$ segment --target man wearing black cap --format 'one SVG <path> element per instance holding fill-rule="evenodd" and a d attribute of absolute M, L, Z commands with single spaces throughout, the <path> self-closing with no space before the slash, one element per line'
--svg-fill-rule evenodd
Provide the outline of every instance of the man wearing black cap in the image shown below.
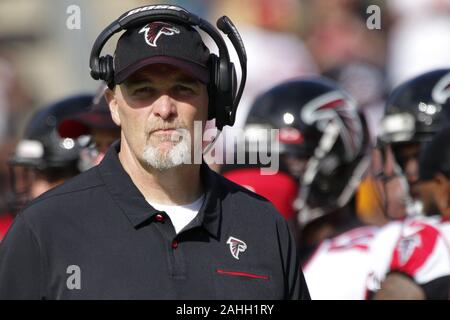
<path fill-rule="evenodd" d="M 200 161 L 192 163 L 192 151 L 202 134 L 194 134 L 197 123 L 203 128 L 208 116 L 209 51 L 196 30 L 191 27 L 171 22 L 151 22 L 127 30 L 118 41 L 114 59 L 115 78 L 106 95 L 114 122 L 121 127 L 121 141 L 114 143 L 100 164 L 33 202 L 19 217 L 0 248 L 0 298 L 101 299 L 309 299 L 309 293 L 296 254 L 295 243 L 285 220 L 268 201 L 216 174 Z"/>

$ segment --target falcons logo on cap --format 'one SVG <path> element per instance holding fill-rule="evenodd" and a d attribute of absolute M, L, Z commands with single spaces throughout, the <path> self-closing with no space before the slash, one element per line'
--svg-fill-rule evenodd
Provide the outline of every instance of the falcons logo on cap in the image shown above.
<path fill-rule="evenodd" d="M 238 239 L 233 237 L 229 237 L 229 238 L 226 243 L 230 245 L 230 250 L 233 257 L 239 260 L 239 254 L 240 252 L 244 252 L 247 248 L 247 247 L 246 243 L 241 240 Z"/>
<path fill-rule="evenodd" d="M 161 35 L 164 35 L 171 36 L 175 34 L 179 34 L 180 30 L 177 28 L 167 23 L 161 22 L 152 22 L 143 27 L 138 33 L 142 33 L 145 32 L 145 40 L 147 44 L 153 47 L 157 47 L 157 41 Z"/>

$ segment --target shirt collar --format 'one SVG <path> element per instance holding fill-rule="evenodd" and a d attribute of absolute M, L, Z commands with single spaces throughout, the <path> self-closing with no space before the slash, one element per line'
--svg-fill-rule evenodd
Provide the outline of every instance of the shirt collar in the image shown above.
<path fill-rule="evenodd" d="M 117 140 L 110 148 L 102 161 L 97 167 L 100 175 L 108 191 L 126 216 L 135 229 L 144 222 L 150 219 L 159 212 L 148 203 L 143 195 L 135 185 L 130 177 L 123 167 L 118 157 L 118 153 L 120 149 L 120 140 Z M 220 220 L 221 212 L 220 197 L 218 185 L 217 174 L 210 169 L 205 163 L 202 163 L 200 170 L 201 180 L 205 190 L 205 200 L 196 218 L 194 220 L 192 224 L 202 226 L 213 236 L 218 238 L 219 234 Z"/>

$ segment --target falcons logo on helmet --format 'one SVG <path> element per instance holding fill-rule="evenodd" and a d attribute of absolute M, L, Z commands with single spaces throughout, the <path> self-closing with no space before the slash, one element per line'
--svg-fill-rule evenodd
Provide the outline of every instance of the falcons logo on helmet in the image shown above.
<path fill-rule="evenodd" d="M 310 125 L 316 123 L 317 128 L 322 131 L 332 121 L 340 127 L 339 134 L 344 144 L 346 154 L 349 159 L 355 158 L 359 151 L 363 143 L 363 137 L 361 133 L 363 130 L 361 121 L 357 114 L 356 103 L 336 90 L 322 95 L 309 101 L 302 110 L 301 115 L 304 122 Z"/>
<path fill-rule="evenodd" d="M 157 41 L 161 35 L 164 35 L 171 36 L 175 34 L 179 34 L 180 32 L 181 31 L 177 28 L 167 23 L 161 22 L 152 22 L 143 27 L 138 33 L 145 33 L 145 40 L 147 44 L 153 47 L 157 47 Z"/>
<path fill-rule="evenodd" d="M 229 244 L 231 253 L 234 258 L 239 260 L 239 254 L 240 252 L 244 252 L 247 248 L 247 247 L 246 243 L 241 240 L 238 239 L 233 237 L 229 237 L 228 241 L 227 239 L 227 244 Z"/>

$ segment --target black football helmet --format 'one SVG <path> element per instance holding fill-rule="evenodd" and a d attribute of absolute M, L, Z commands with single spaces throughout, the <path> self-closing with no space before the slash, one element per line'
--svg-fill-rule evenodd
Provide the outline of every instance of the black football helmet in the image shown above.
<path fill-rule="evenodd" d="M 368 143 L 368 135 L 363 118 L 358 112 L 356 104 L 350 96 L 334 82 L 323 77 L 314 77 L 310 78 L 302 78 L 283 83 L 273 88 L 256 99 L 249 113 L 245 127 L 247 139 L 252 139 L 252 133 L 257 132 L 256 128 L 264 128 L 279 129 L 277 140 L 282 162 L 288 158 L 305 159 L 303 169 L 299 171 L 291 170 L 291 174 L 300 180 L 300 193 L 295 205 L 300 211 L 299 217 L 300 223 L 304 224 L 323 215 L 346 205 L 352 197 L 369 164 L 366 154 Z"/>
<path fill-rule="evenodd" d="M 82 94 L 69 97 L 38 110 L 32 117 L 26 126 L 24 134 L 22 138 L 19 142 L 14 153 L 9 160 L 10 173 L 12 194 L 11 199 L 11 210 L 16 211 L 21 208 L 24 204 L 30 200 L 28 194 L 31 181 L 29 181 L 30 171 L 36 171 L 42 173 L 43 175 L 57 179 L 61 177 L 69 177 L 80 173 L 78 166 L 79 156 L 82 146 L 79 141 L 69 138 L 62 138 L 59 134 L 57 130 L 59 123 L 64 119 L 75 115 L 79 113 L 87 111 L 92 103 L 93 95 L 87 94 Z M 20 187 L 18 181 L 21 181 Z"/>
<path fill-rule="evenodd" d="M 450 69 L 441 69 L 425 73 L 401 84 L 391 92 L 387 100 L 385 108 L 385 115 L 381 123 L 381 130 L 379 139 L 382 144 L 389 144 L 393 145 L 403 143 L 419 142 L 420 143 L 428 141 L 450 120 Z"/>
<path fill-rule="evenodd" d="M 395 161 L 392 173 L 381 172 L 381 176 L 387 181 L 394 177 L 400 177 L 405 193 L 406 213 L 410 215 L 423 214 L 422 206 L 417 193 L 418 171 L 413 168 L 418 167 L 407 163 L 418 163 L 419 151 L 423 143 L 430 141 L 436 133 L 449 123 L 450 117 L 450 69 L 439 69 L 422 74 L 405 82 L 394 89 L 387 99 L 384 116 L 381 122 L 378 144 L 383 156 L 382 162 L 384 163 L 386 146 L 390 147 Z"/>

